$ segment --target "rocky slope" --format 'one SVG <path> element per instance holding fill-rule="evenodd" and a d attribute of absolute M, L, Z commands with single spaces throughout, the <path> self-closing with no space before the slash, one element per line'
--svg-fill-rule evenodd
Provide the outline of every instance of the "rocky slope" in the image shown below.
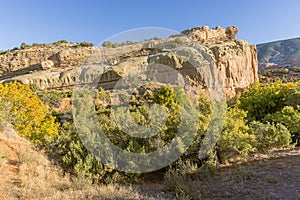
<path fill-rule="evenodd" d="M 293 66 L 300 67 L 300 38 L 296 38 L 292 39 L 284 40 L 272 42 L 260 44 L 257 45 L 258 55 L 259 65 L 259 69 L 264 70 L 262 69 L 271 68 L 280 68 L 288 66 Z"/>
<path fill-rule="evenodd" d="M 4 82 L 14 80 L 18 80 L 24 83 L 31 83 L 35 84 L 42 89 L 67 89 L 79 83 L 88 83 L 94 78 L 99 76 L 99 83 L 102 87 L 111 89 L 115 86 L 116 82 L 125 76 L 138 70 L 148 70 L 154 68 L 159 65 L 168 65 L 172 70 L 167 69 L 158 71 L 154 69 L 153 73 L 159 72 L 160 78 L 166 82 L 174 82 L 178 81 L 178 76 L 170 72 L 175 70 L 187 79 L 200 90 L 208 87 L 215 86 L 218 79 L 225 88 L 227 96 L 233 96 L 238 89 L 247 87 L 253 82 L 258 81 L 257 68 L 257 58 L 256 47 L 243 40 L 236 40 L 235 37 L 238 31 L 237 27 L 232 26 L 225 29 L 218 27 L 211 29 L 207 26 L 188 29 L 182 32 L 182 34 L 164 39 L 145 41 L 115 48 L 97 47 L 79 47 L 73 44 L 46 45 L 45 47 L 33 47 L 22 50 L 16 50 L 0 54 L 0 80 Z M 81 69 L 82 66 L 90 66 L 98 64 L 98 67 Z M 218 77 L 214 77 L 213 72 L 217 72 Z M 196 51 L 193 42 L 197 44 Z"/>

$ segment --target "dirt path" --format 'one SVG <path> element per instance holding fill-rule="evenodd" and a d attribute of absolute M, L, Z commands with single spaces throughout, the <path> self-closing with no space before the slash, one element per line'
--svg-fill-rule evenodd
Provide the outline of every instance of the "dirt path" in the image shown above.
<path fill-rule="evenodd" d="M 199 199 L 247 199 L 251 200 L 255 199 L 290 200 L 300 200 L 300 149 L 293 149 L 295 150 L 279 151 L 272 154 L 273 159 L 268 159 L 262 158 L 256 161 L 250 162 L 243 164 L 222 168 L 216 175 L 203 182 L 199 182 L 197 186 L 199 193 Z"/>
<path fill-rule="evenodd" d="M 7 143 L 4 141 L 0 140 L 0 198 L 1 200 L 12 199 L 19 199 L 19 193 L 18 189 L 20 184 L 19 175 L 19 167 L 18 156 L 13 146 L 11 146 Z"/>

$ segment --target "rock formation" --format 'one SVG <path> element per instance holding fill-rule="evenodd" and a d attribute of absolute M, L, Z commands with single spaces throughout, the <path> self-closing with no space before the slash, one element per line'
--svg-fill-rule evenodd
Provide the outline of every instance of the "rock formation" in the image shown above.
<path fill-rule="evenodd" d="M 209 84 L 213 84 L 215 78 L 210 75 L 211 71 L 216 70 L 221 78 L 225 87 L 227 96 L 233 96 L 237 89 L 248 87 L 252 83 L 258 80 L 256 47 L 251 45 L 246 41 L 234 39 L 239 29 L 233 26 L 224 29 L 218 26 L 214 29 L 205 26 L 190 29 L 183 31 L 181 35 L 164 39 L 147 41 L 115 48 L 97 47 L 80 47 L 71 44 L 49 45 L 42 47 L 34 47 L 23 50 L 16 50 L 0 54 L 0 81 L 4 81 L 18 80 L 26 84 L 33 83 L 42 89 L 71 89 L 80 79 L 88 82 L 96 76 L 101 75 L 99 82 L 100 86 L 111 89 L 118 80 L 127 74 L 140 69 L 143 70 L 148 69 L 155 64 L 166 65 L 178 71 L 193 83 L 204 89 Z M 100 62 L 102 67 L 85 69 L 84 74 L 78 75 L 78 69 L 83 65 L 92 65 Z M 175 81 L 178 77 L 174 76 L 167 70 L 160 76 L 170 81 Z M 197 44 L 198 52 L 195 53 L 187 41 L 192 42 Z M 195 59 L 191 56 L 186 55 L 196 55 L 200 58 Z"/>
<path fill-rule="evenodd" d="M 213 43 L 222 41 L 233 40 L 235 39 L 235 36 L 238 32 L 238 28 L 234 26 L 226 27 L 228 28 L 224 29 L 219 26 L 213 29 L 211 29 L 207 26 L 203 26 L 201 27 L 197 27 L 186 30 L 181 33 L 187 35 L 189 38 L 196 42 L 203 43 L 203 44 L 208 43 Z"/>

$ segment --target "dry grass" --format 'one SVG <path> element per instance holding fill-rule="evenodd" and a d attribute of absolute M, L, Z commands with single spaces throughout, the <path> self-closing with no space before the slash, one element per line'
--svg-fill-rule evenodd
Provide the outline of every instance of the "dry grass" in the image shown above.
<path fill-rule="evenodd" d="M 189 184 L 194 187 L 194 192 L 198 192 L 198 197 L 193 199 L 264 199 L 300 199 L 300 191 L 299 187 L 300 175 L 300 170 L 299 166 L 300 162 L 300 149 L 276 150 L 263 154 L 254 155 L 247 163 L 238 158 L 237 163 L 232 162 L 220 168 L 216 173 L 216 174 L 203 180 L 195 181 Z"/>
<path fill-rule="evenodd" d="M 23 138 L 20 137 L 9 127 L 0 128 L 0 200 L 26 199 L 35 200 L 47 199 L 52 200 L 59 200 L 63 199 L 68 200 L 83 199 L 81 200 L 90 199 L 146 199 L 150 200 L 159 199 L 167 199 L 159 194 L 146 194 L 141 191 L 139 187 L 128 186 L 124 186 L 116 184 L 102 185 L 93 185 L 88 181 L 81 177 L 72 177 L 68 174 L 64 174 L 60 168 L 51 164 L 46 154 L 37 149 L 29 142 Z"/>
<path fill-rule="evenodd" d="M 184 200 L 197 199 L 200 195 L 198 192 L 197 188 L 195 188 L 196 182 L 193 177 L 197 174 L 197 166 L 189 162 L 184 163 L 182 161 L 177 168 L 178 169 L 172 168 L 165 174 L 165 184 L 168 190 L 174 192 L 177 198 Z"/>

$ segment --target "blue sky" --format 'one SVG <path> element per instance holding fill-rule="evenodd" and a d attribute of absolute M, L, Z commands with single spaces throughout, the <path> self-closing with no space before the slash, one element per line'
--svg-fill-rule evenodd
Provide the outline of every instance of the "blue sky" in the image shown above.
<path fill-rule="evenodd" d="M 191 27 L 207 25 L 213 27 L 219 25 L 223 27 L 234 25 L 239 28 L 238 38 L 248 40 L 252 44 L 295 37 L 300 37 L 300 0 L 253 0 L 249 1 L 235 0 L 208 0 L 204 1 L 200 0 L 147 0 L 84 0 L 80 1 L 72 0 L 53 0 L 49 1 L 37 0 L 20 0 L 4 1 L 0 0 L 0 49 L 4 50 L 7 49 L 20 46 L 20 43 L 24 42 L 28 44 L 35 43 L 50 43 L 58 40 L 65 39 L 71 42 L 77 42 L 86 41 L 91 42 L 97 45 L 106 39 L 117 33 L 131 29 L 145 27 L 158 27 L 172 29 L 177 31 L 181 31 Z"/>

